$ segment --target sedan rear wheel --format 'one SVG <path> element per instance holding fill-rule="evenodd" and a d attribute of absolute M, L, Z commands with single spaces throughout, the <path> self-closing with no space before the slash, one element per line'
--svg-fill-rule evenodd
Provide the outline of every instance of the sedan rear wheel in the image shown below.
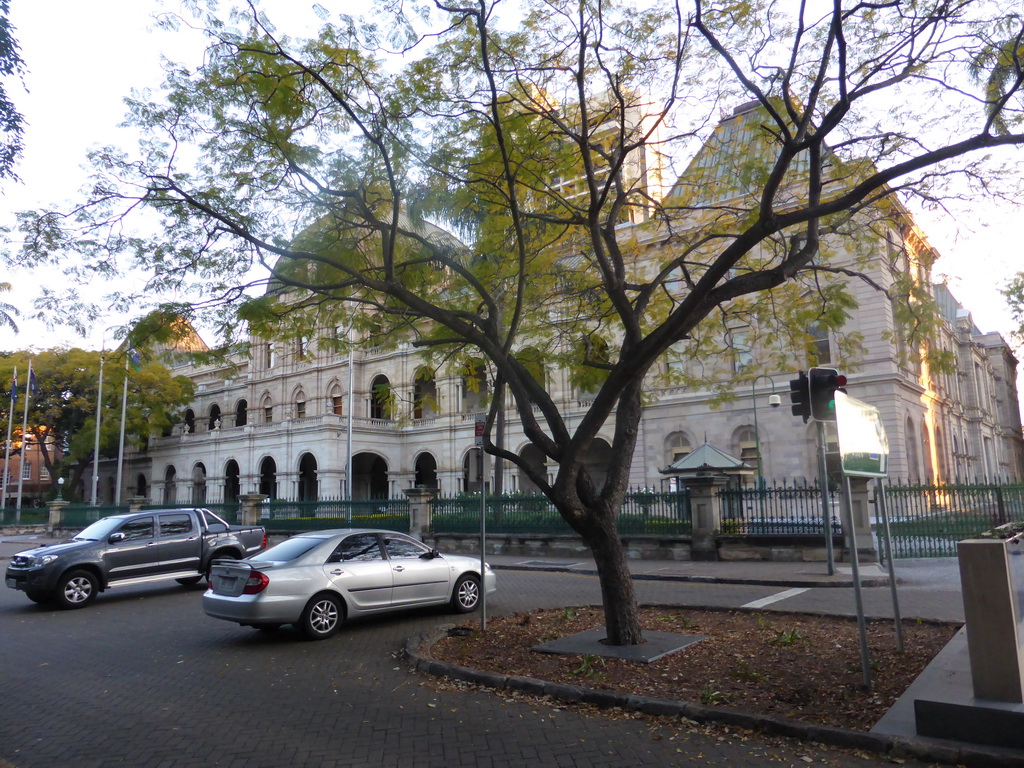
<path fill-rule="evenodd" d="M 84 607 L 94 599 L 98 590 L 98 583 L 95 577 L 90 572 L 83 570 L 78 570 L 67 573 L 59 580 L 55 594 L 55 598 L 58 605 L 63 608 L 73 609 Z"/>
<path fill-rule="evenodd" d="M 302 614 L 298 627 L 308 639 L 315 640 L 325 639 L 336 633 L 340 628 L 343 621 L 343 610 L 337 597 L 329 594 L 322 594 L 314 597 L 307 605 Z"/>
<path fill-rule="evenodd" d="M 453 591 L 451 602 L 452 608 L 456 613 L 468 613 L 474 611 L 478 607 L 480 599 L 480 580 L 474 575 L 468 574 L 462 576 L 457 582 Z"/>

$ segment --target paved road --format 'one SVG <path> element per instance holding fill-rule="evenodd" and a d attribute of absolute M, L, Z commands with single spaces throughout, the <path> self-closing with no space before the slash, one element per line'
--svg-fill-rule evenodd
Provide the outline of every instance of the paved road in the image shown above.
<path fill-rule="evenodd" d="M 291 629 L 265 634 L 205 617 L 199 608 L 200 589 L 139 587 L 105 592 L 89 609 L 67 612 L 36 606 L 11 589 L 0 589 L 0 768 L 106 768 L 111 765 L 150 768 L 315 766 L 319 768 L 381 766 L 459 767 L 464 766 L 713 766 L 816 765 L 844 767 L 888 764 L 887 760 L 783 740 L 712 729 L 673 728 L 643 720 L 582 713 L 485 691 L 448 689 L 410 672 L 399 657 L 407 638 L 453 621 L 450 615 L 434 611 L 354 623 L 329 642 L 309 643 Z M 500 571 L 500 592 L 491 599 L 491 614 L 598 601 L 598 585 L 593 576 L 544 572 Z M 642 602 L 700 605 L 738 606 L 780 593 L 780 587 L 640 581 L 637 592 Z M 814 589 L 770 605 L 775 610 L 853 611 L 850 589 Z M 934 607 L 948 602 L 940 579 L 926 574 L 919 583 L 908 579 L 909 602 Z M 887 614 L 888 589 L 868 589 L 868 613 Z M 907 605 L 904 616 L 924 615 Z"/>

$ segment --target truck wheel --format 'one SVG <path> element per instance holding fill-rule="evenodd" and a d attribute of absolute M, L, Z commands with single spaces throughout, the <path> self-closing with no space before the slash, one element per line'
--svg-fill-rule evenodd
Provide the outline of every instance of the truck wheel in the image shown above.
<path fill-rule="evenodd" d="M 480 599 L 480 583 L 476 575 L 468 574 L 461 577 L 457 582 L 453 591 L 451 602 L 452 610 L 457 613 L 468 613 L 473 611 L 478 607 Z"/>
<path fill-rule="evenodd" d="M 181 578 L 176 579 L 176 582 L 184 586 L 189 586 L 194 585 L 204 578 L 201 574 L 200 576 Z"/>
<path fill-rule="evenodd" d="M 336 633 L 340 628 L 343 622 L 343 610 L 339 601 L 336 597 L 330 594 L 320 594 L 311 599 L 304 610 L 297 626 L 309 640 L 323 640 Z"/>
<path fill-rule="evenodd" d="M 75 609 L 84 607 L 94 600 L 98 589 L 97 578 L 87 570 L 75 570 L 64 574 L 58 582 L 54 597 L 58 606 L 67 609 Z"/>

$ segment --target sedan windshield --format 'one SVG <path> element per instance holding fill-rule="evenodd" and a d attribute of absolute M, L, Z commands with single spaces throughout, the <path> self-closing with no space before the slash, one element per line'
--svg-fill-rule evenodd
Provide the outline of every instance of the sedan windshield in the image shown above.
<path fill-rule="evenodd" d="M 124 522 L 124 518 L 106 518 L 95 522 L 84 529 L 75 536 L 74 540 L 100 541 L 105 539 L 120 525 Z"/>
<path fill-rule="evenodd" d="M 247 559 L 254 561 L 277 562 L 286 562 L 291 561 L 306 553 L 323 542 L 322 538 L 315 538 L 296 536 Z"/>

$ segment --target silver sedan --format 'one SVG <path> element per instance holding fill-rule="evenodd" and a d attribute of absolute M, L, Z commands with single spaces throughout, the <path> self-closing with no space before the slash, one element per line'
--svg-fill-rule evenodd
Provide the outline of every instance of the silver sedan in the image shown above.
<path fill-rule="evenodd" d="M 495 574 L 485 563 L 481 582 L 481 560 L 464 556 L 443 555 L 409 536 L 385 530 L 341 529 L 304 533 L 288 539 L 256 555 L 240 561 L 213 561 L 210 574 L 210 585 L 202 600 L 204 612 L 213 617 L 268 630 L 292 623 L 311 639 L 324 639 L 334 634 L 348 617 L 423 606 L 449 604 L 455 612 L 468 613 L 479 607 L 482 582 L 488 595 L 496 590 Z"/>

